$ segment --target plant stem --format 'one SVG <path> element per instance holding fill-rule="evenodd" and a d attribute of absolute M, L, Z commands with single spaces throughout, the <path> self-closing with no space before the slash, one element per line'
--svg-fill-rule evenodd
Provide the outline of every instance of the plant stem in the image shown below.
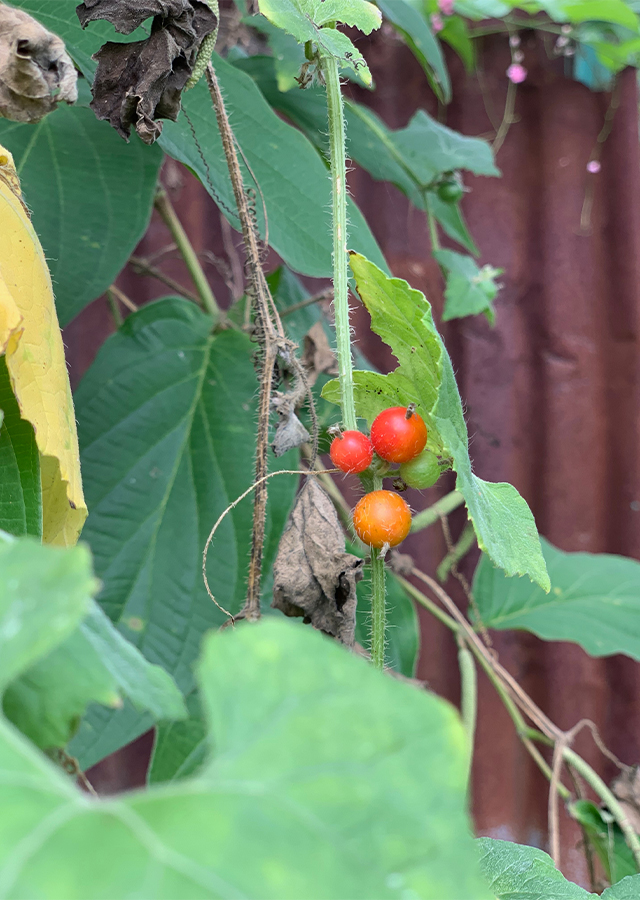
<path fill-rule="evenodd" d="M 477 674 L 474 656 L 462 640 L 458 652 L 458 660 L 461 679 L 461 716 L 469 742 L 469 768 L 467 779 L 469 781 L 473 755 L 477 713 Z"/>
<path fill-rule="evenodd" d="M 111 312 L 116 328 L 119 329 L 124 320 L 121 311 L 119 307 L 117 298 L 110 287 L 106 292 L 107 297 Z"/>
<path fill-rule="evenodd" d="M 437 223 L 435 217 L 431 211 L 427 200 L 427 215 L 429 232 L 432 252 L 435 252 L 441 249 L 437 228 Z"/>
<path fill-rule="evenodd" d="M 439 581 L 444 584 L 449 576 L 449 573 L 465 555 L 476 542 L 475 531 L 471 522 L 468 521 L 465 526 L 457 542 L 447 554 L 438 566 L 436 571 L 436 575 Z"/>
<path fill-rule="evenodd" d="M 385 584 L 385 564 L 378 548 L 371 548 L 371 555 L 372 616 L 371 629 L 371 658 L 374 666 L 384 670 L 386 634 L 386 607 Z"/>
<path fill-rule="evenodd" d="M 190 241 L 165 191 L 161 187 L 156 194 L 154 205 L 170 232 L 184 261 L 190 276 L 197 290 L 198 295 L 204 307 L 213 319 L 214 326 L 220 322 L 221 312 L 198 258 Z"/>
<path fill-rule="evenodd" d="M 411 533 L 414 533 L 430 526 L 439 521 L 442 516 L 446 516 L 464 503 L 464 499 L 461 493 L 454 490 L 443 497 L 430 507 L 422 511 L 414 516 L 411 527 Z"/>
<path fill-rule="evenodd" d="M 333 281 L 336 342 L 343 423 L 346 430 L 357 430 L 355 409 L 348 297 L 347 250 L 346 178 L 345 122 L 337 59 L 323 55 L 320 63 L 326 84 L 332 191 L 333 245 Z"/>
<path fill-rule="evenodd" d="M 371 586 L 372 590 L 371 607 L 371 657 L 373 665 L 382 670 L 385 662 L 386 628 L 385 562 L 380 550 L 376 548 L 371 548 Z M 378 490 L 382 488 L 382 478 L 379 474 L 373 476 L 373 490 Z"/>

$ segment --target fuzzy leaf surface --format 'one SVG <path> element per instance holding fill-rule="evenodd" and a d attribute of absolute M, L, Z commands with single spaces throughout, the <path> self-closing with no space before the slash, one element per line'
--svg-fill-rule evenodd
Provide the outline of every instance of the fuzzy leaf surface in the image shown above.
<path fill-rule="evenodd" d="M 20 417 L 20 411 L 13 393 L 4 357 L 0 358 L 0 529 L 16 536 L 25 535 L 42 536 L 42 494 L 38 450 L 32 425 Z"/>

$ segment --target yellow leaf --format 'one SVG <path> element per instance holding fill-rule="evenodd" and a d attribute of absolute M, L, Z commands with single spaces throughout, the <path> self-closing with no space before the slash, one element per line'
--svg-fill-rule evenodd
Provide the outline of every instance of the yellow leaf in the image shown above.
<path fill-rule="evenodd" d="M 62 339 L 54 303 L 51 279 L 41 246 L 20 195 L 19 182 L 10 153 L 0 145 L 0 354 L 4 353 L 11 382 L 22 416 L 33 425 L 40 458 L 43 495 L 43 542 L 70 546 L 76 542 L 87 514 L 82 490 L 76 425 Z"/>

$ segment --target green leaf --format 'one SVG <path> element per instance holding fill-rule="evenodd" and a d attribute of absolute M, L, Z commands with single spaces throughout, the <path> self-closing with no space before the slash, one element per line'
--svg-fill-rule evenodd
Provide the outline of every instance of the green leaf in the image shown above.
<path fill-rule="evenodd" d="M 118 632 L 96 603 L 92 603 L 87 617 L 70 636 L 9 686 L 3 700 L 4 714 L 40 748 L 64 747 L 76 731 L 81 717 L 91 701 L 118 709 L 122 704 L 122 696 L 128 697 L 138 708 L 150 711 L 155 720 L 179 718 L 186 714 L 182 696 L 169 675 L 161 667 L 150 665 L 135 647 Z"/>
<path fill-rule="evenodd" d="M 261 15 L 254 15 L 245 18 L 244 22 L 266 36 L 269 46 L 272 51 L 278 90 L 283 92 L 300 87 L 296 80 L 306 59 L 303 47 L 295 37 L 272 24 L 267 18 Z"/>
<path fill-rule="evenodd" d="M 0 690 L 5 687 L 31 665 L 71 634 L 90 608 L 91 597 L 98 587 L 92 573 L 90 555 L 85 545 L 66 549 L 43 545 L 31 536 L 0 541 L 0 634 L 2 638 L 2 652 L 0 656 Z"/>
<path fill-rule="evenodd" d="M 606 810 L 601 809 L 592 802 L 587 800 L 578 800 L 571 804 L 570 813 L 581 825 L 586 832 L 591 843 L 595 849 L 602 864 L 607 880 L 612 884 L 627 876 L 637 874 L 638 870 L 634 860 L 633 854 L 626 842 L 622 832 L 612 815 Z"/>
<path fill-rule="evenodd" d="M 377 0 L 377 4 L 385 16 L 402 36 L 422 66 L 436 95 L 447 104 L 451 99 L 451 84 L 448 71 L 439 42 L 434 35 L 424 15 L 405 0 Z"/>
<path fill-rule="evenodd" d="M 212 336 L 210 318 L 188 301 L 170 298 L 147 305 L 127 319 L 118 333 L 108 338 L 75 394 L 86 501 L 90 511 L 83 535 L 94 553 L 96 572 L 104 584 L 99 600 L 107 615 L 150 662 L 160 665 L 173 676 L 184 694 L 194 687 L 192 668 L 204 631 L 227 620 L 206 593 L 202 577 L 202 555 L 205 542 L 216 519 L 253 482 L 256 418 L 256 376 L 252 361 L 254 346 L 246 335 L 230 330 Z M 252 500 L 249 496 L 222 521 L 209 552 L 206 572 L 218 604 L 235 613 L 243 601 L 252 522 Z M 116 748 L 117 741 L 149 727 L 149 718 L 129 706 L 107 718 L 100 710 L 91 710 L 72 746 L 85 768 Z M 264 572 L 266 580 L 298 485 L 295 476 L 281 476 L 270 481 Z M 276 469 L 296 468 L 296 452 L 272 462 Z"/>
<path fill-rule="evenodd" d="M 449 44 L 462 60 L 468 73 L 473 72 L 476 59 L 475 46 L 466 22 L 460 15 L 453 15 L 445 18 L 443 28 L 439 35 L 439 39 Z"/>
<path fill-rule="evenodd" d="M 267 211 L 270 244 L 293 271 L 316 277 L 330 277 L 332 272 L 332 243 L 330 221 L 330 183 L 325 166 L 304 136 L 281 120 L 269 106 L 251 78 L 214 54 L 214 63 L 235 135 L 257 180 Z M 209 167 L 214 190 L 207 184 L 207 173 L 184 116 L 176 123 L 166 122 L 159 142 L 167 153 L 192 168 L 208 189 L 232 225 L 239 229 L 232 189 L 209 94 L 205 84 L 201 82 L 184 96 L 183 104 L 192 121 Z M 349 246 L 371 254 L 386 269 L 381 252 L 362 215 L 352 201 L 349 206 Z M 256 214 L 261 235 L 265 235 L 264 213 L 259 191 L 256 200 Z M 251 175 L 244 169 L 245 187 L 255 187 Z"/>
<path fill-rule="evenodd" d="M 441 200 L 435 192 L 429 192 L 427 199 L 428 208 L 448 236 L 459 243 L 473 255 L 478 257 L 479 251 L 469 231 L 461 211 L 460 203 L 449 203 Z"/>
<path fill-rule="evenodd" d="M 167 787 L 154 787 L 101 802 L 92 801 L 6 725 L 0 722 L 0 805 L 5 825 L 0 844 L 0 883 L 6 896 L 78 900 L 140 896 L 252 898 L 282 900 L 304 897 L 398 899 L 412 895 L 427 900 L 489 900 L 491 895 L 480 879 L 466 811 L 466 741 L 457 715 L 449 703 L 388 677 L 311 629 L 277 619 L 208 636 L 199 672 L 211 734 L 209 759 L 199 776 Z"/>
<path fill-rule="evenodd" d="M 568 640 L 579 644 L 591 655 L 597 657 L 621 652 L 640 661 L 640 563 L 632 559 L 607 554 L 565 553 L 542 539 L 542 547 L 551 581 L 551 592 L 547 595 L 521 579 L 507 579 L 492 567 L 488 559 L 481 559 L 474 580 L 474 594 L 484 623 L 489 627 L 501 630 L 515 628 L 527 630 L 547 640 Z"/>
<path fill-rule="evenodd" d="M 563 2 L 562 7 L 562 20 L 573 22 L 598 21 L 613 23 L 621 25 L 633 31 L 638 31 L 638 17 L 623 0 L 574 0 L 574 2 Z"/>
<path fill-rule="evenodd" d="M 493 317 L 493 302 L 500 287 L 494 280 L 504 271 L 485 264 L 480 270 L 473 259 L 450 250 L 440 250 L 432 253 L 446 273 L 445 305 L 442 318 L 444 322 L 456 318 L 487 312 Z"/>
<path fill-rule="evenodd" d="M 633 875 L 624 878 L 604 891 L 601 896 L 601 900 L 636 900 L 640 894 L 640 875 Z"/>
<path fill-rule="evenodd" d="M 68 107 L 64 104 L 35 125 L 20 124 L 0 118 L 0 140 L 13 154 L 26 202 L 32 212 L 33 223 L 43 246 L 51 273 L 59 318 L 63 326 L 110 286 L 147 230 L 162 156 L 159 147 L 147 147 L 136 137 L 127 145 L 106 122 L 97 120 L 93 111 L 80 107 Z"/>
<path fill-rule="evenodd" d="M 200 691 L 194 689 L 186 699 L 188 714 L 184 720 L 162 723 L 157 727 L 152 757 L 148 774 L 148 784 L 154 784 L 183 779 L 196 773 L 205 763 L 208 753 L 208 741 Z"/>
<path fill-rule="evenodd" d="M 259 5 L 261 13 L 276 26 L 291 34 L 302 44 L 312 40 L 327 55 L 337 57 L 345 67 L 352 68 L 367 84 L 371 84 L 371 77 L 365 60 L 348 37 L 333 27 L 321 27 L 326 25 L 333 26 L 336 22 L 354 27 L 367 34 L 381 26 L 381 16 L 379 10 L 371 3 L 366 0 L 260 0 Z"/>
<path fill-rule="evenodd" d="M 481 869 L 497 900 L 586 900 L 597 897 L 579 886 L 566 880 L 562 874 L 556 869 L 550 856 L 537 848 L 505 841 L 488 838 L 481 838 L 477 841 L 481 851 Z"/>
<path fill-rule="evenodd" d="M 0 529 L 14 535 L 25 535 L 42 536 L 42 497 L 39 458 L 33 427 L 28 421 L 21 419 L 18 405 L 12 390 L 4 356 L 0 357 Z"/>
<path fill-rule="evenodd" d="M 495 165 L 490 145 L 482 139 L 465 136 L 441 124 L 431 117 L 423 110 L 418 110 L 412 118 L 407 127 L 394 133 L 394 143 L 411 167 L 421 184 L 428 185 L 439 174 L 458 169 L 465 169 L 477 175 L 490 176 L 499 176 L 500 172 Z M 428 154 L 425 153 L 425 147 L 429 148 Z"/>
<path fill-rule="evenodd" d="M 546 591 L 549 582 L 534 521 L 526 502 L 510 484 L 485 482 L 473 473 L 468 451 L 468 438 L 462 407 L 449 356 L 433 323 L 431 308 L 423 294 L 413 289 L 403 280 L 389 278 L 362 256 L 351 254 L 351 262 L 359 293 L 371 316 L 371 327 L 390 346 L 399 363 L 398 367 L 388 375 L 356 371 L 354 375 L 356 412 L 370 423 L 378 413 L 389 406 L 415 404 L 429 429 L 428 447 L 439 455 L 452 457 L 454 469 L 457 473 L 457 489 L 462 493 L 481 548 L 487 552 L 496 564 L 510 574 L 527 574 Z M 339 400 L 339 387 L 336 380 L 325 385 L 323 396 L 336 404 Z"/>

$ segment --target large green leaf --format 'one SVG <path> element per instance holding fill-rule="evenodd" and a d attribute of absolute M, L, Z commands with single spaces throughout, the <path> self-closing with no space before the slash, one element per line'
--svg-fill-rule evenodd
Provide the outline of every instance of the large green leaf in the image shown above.
<path fill-rule="evenodd" d="M 170 298 L 149 305 L 128 318 L 119 332 L 108 339 L 75 394 L 85 492 L 90 513 L 83 534 L 93 550 L 97 575 L 104 581 L 99 601 L 110 618 L 151 662 L 164 666 L 185 694 L 193 688 L 192 664 L 198 653 L 203 632 L 227 620 L 207 595 L 202 578 L 202 552 L 208 533 L 221 512 L 252 483 L 255 451 L 256 375 L 252 362 L 253 346 L 248 337 L 232 329 L 212 336 L 210 318 L 188 301 Z M 224 608 L 237 613 L 244 595 L 253 505 L 249 496 L 223 520 L 209 552 L 207 574 L 216 599 Z M 100 709 L 90 712 L 72 746 L 85 767 L 113 750 L 124 737 L 133 738 L 152 723 L 128 704 L 119 712 L 106 716 Z M 264 569 L 267 576 L 298 485 L 295 476 L 283 476 L 270 481 Z M 296 468 L 296 454 L 292 453 L 278 460 L 277 468 Z"/>
<path fill-rule="evenodd" d="M 123 267 L 148 226 L 162 154 L 158 147 L 147 147 L 136 137 L 127 145 L 106 122 L 98 121 L 91 110 L 81 107 L 68 107 L 64 104 L 35 125 L 14 123 L 0 118 L 0 142 L 13 152 L 25 199 L 32 211 L 33 223 L 43 246 L 51 272 L 59 317 L 63 326 L 107 288 Z"/>
<path fill-rule="evenodd" d="M 576 884 L 568 881 L 564 877 L 556 868 L 550 856 L 537 848 L 505 841 L 488 838 L 482 838 L 477 841 L 481 849 L 481 868 L 497 900 L 586 900 L 598 896 L 588 892 Z"/>
<path fill-rule="evenodd" d="M 481 559 L 474 580 L 474 594 L 483 622 L 489 627 L 501 630 L 514 628 L 527 630 L 547 640 L 567 640 L 580 644 L 590 655 L 598 657 L 618 653 L 623 653 L 640 661 L 640 563 L 632 559 L 607 554 L 565 553 L 542 539 L 542 548 L 551 582 L 551 591 L 547 594 L 523 579 L 507 578 L 485 558 Z"/>
<path fill-rule="evenodd" d="M 601 896 L 601 900 L 636 900 L 640 895 L 640 874 L 636 875 L 628 876 L 605 890 Z"/>
<path fill-rule="evenodd" d="M 82 545 L 66 549 L 42 545 L 33 537 L 0 540 L 0 638 L 2 649 L 0 656 L 0 691 L 17 676 L 71 634 L 90 608 L 91 598 L 98 586 L 92 573 L 90 555 L 87 548 Z"/>
<path fill-rule="evenodd" d="M 89 800 L 5 723 L 0 723 L 0 807 L 0 884 L 6 897 L 45 897 L 51 900 L 140 897 L 248 898 L 285 900 L 302 897 L 449 900 L 487 900 L 491 895 L 480 879 L 466 812 L 466 749 L 464 733 L 453 707 L 432 695 L 391 679 L 311 629 L 273 618 L 255 627 L 246 625 L 208 637 L 199 670 L 211 732 L 209 758 L 198 778 L 100 802 Z"/>
<path fill-rule="evenodd" d="M 461 403 L 450 359 L 433 322 L 430 306 L 423 294 L 413 289 L 403 280 L 389 278 L 370 262 L 357 254 L 351 254 L 351 263 L 359 293 L 371 316 L 372 329 L 390 346 L 399 363 L 398 367 L 388 375 L 356 371 L 354 377 L 357 414 L 369 422 L 386 407 L 414 403 L 426 422 L 429 432 L 428 447 L 441 455 L 451 456 L 457 476 L 457 488 L 463 496 L 480 545 L 496 564 L 511 574 L 526 574 L 547 591 L 549 582 L 533 517 L 525 501 L 511 484 L 485 482 L 473 473 L 468 450 L 468 436 Z M 339 384 L 333 381 L 325 386 L 323 396 L 337 403 L 339 399 Z"/>
<path fill-rule="evenodd" d="M 169 675 L 160 667 L 149 664 L 137 649 L 119 633 L 97 604 L 92 603 L 87 616 L 67 639 L 9 685 L 3 699 L 4 713 L 21 731 L 41 748 L 64 747 L 73 735 L 89 703 L 94 702 L 118 709 L 122 704 L 122 695 L 127 696 L 138 708 L 149 710 L 155 720 L 180 718 L 186 714 L 182 696 Z"/>
<path fill-rule="evenodd" d="M 440 44 L 434 35 L 424 15 L 410 3 L 405 0 L 376 0 L 385 17 L 402 36 L 422 66 L 436 94 L 443 102 L 448 103 L 451 99 L 451 82 Z"/>
<path fill-rule="evenodd" d="M 0 529 L 14 535 L 30 535 L 42 537 L 42 496 L 39 457 L 33 426 L 21 418 L 19 408 L 12 390 L 4 356 L 0 357 Z"/>
<path fill-rule="evenodd" d="M 336 23 L 345 24 L 357 28 L 367 34 L 381 25 L 381 16 L 379 10 L 367 0 L 259 0 L 260 10 L 272 24 L 293 35 L 300 43 L 304 44 L 310 41 L 317 45 L 322 54 L 338 58 L 343 66 L 353 69 L 367 85 L 371 83 L 371 76 L 364 59 L 353 43 L 346 35 L 335 28 Z"/>
<path fill-rule="evenodd" d="M 262 197 L 266 208 L 269 242 L 291 269 L 303 274 L 318 277 L 330 277 L 332 270 L 332 244 L 330 220 L 330 181 L 325 167 L 305 137 L 278 117 L 265 100 L 252 78 L 220 58 L 215 56 L 214 63 L 236 138 L 259 185 L 259 192 L 243 162 L 245 187 L 257 190 L 256 205 L 257 220 L 262 236 L 266 234 Z M 208 185 L 207 172 L 184 115 L 176 123 L 166 122 L 159 142 L 167 153 L 192 168 L 208 189 L 232 225 L 239 227 L 232 190 L 220 137 L 206 84 L 202 82 L 184 96 L 183 105 L 192 122 L 208 166 L 213 188 Z M 385 268 L 382 254 L 363 217 L 351 200 L 349 206 L 349 246 L 369 255 Z"/>

